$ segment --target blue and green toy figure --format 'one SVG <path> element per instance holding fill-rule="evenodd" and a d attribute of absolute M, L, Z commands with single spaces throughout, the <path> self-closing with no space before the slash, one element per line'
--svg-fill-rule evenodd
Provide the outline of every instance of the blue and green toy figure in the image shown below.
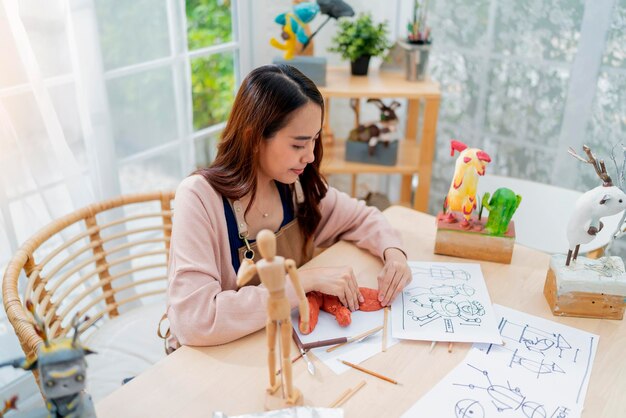
<path fill-rule="evenodd" d="M 309 36 L 305 33 L 305 25 L 311 22 L 319 12 L 320 8 L 318 4 L 314 2 L 305 2 L 294 5 L 292 12 L 282 13 L 275 18 L 275 22 L 282 26 L 282 39 L 286 42 L 282 43 L 275 38 L 270 39 L 270 44 L 274 47 L 285 51 L 284 59 L 289 60 L 294 57 L 297 43 L 307 44 L 309 40 Z"/>
<path fill-rule="evenodd" d="M 47 415 L 52 418 L 64 417 L 69 418 L 89 418 L 96 417 L 93 403 L 90 396 L 84 392 L 85 386 L 86 363 L 85 356 L 94 352 L 80 344 L 78 340 L 79 332 L 78 328 L 82 323 L 77 316 L 73 319 L 72 326 L 75 334 L 70 338 L 60 338 L 49 340 L 47 334 L 45 324 L 37 314 L 32 303 L 27 301 L 26 306 L 33 316 L 35 321 L 33 325 L 38 335 L 42 338 L 43 342 L 38 348 L 35 359 L 20 358 L 0 364 L 0 367 L 11 366 L 25 370 L 37 369 L 39 373 L 40 387 L 46 403 Z M 25 416 L 40 416 L 36 410 L 27 415 L 15 415 L 20 417 Z"/>
<path fill-rule="evenodd" d="M 516 195 L 511 189 L 505 188 L 500 188 L 496 190 L 491 198 L 489 193 L 484 193 L 482 200 L 482 205 L 479 216 L 482 215 L 482 209 L 485 208 L 489 211 L 489 217 L 484 229 L 489 235 L 498 236 L 502 236 L 507 232 L 509 224 L 522 199 L 521 195 Z"/>

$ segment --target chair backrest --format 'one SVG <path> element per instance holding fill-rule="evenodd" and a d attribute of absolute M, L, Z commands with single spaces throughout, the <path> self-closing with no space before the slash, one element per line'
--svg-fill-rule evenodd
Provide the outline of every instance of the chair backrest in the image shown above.
<path fill-rule="evenodd" d="M 486 192 L 493 193 L 497 188 L 506 187 L 523 197 L 520 205 L 513 217 L 516 231 L 516 241 L 520 244 L 549 253 L 567 253 L 569 246 L 566 236 L 566 227 L 577 199 L 581 196 L 582 192 L 530 181 L 493 175 L 486 175 L 479 179 L 478 190 L 480 197 Z M 622 213 L 601 219 L 605 226 L 594 241 L 580 246 L 580 252 L 583 253 L 603 247 L 608 244 L 621 219 Z"/>
<path fill-rule="evenodd" d="M 9 262 L 4 276 L 2 289 L 5 309 L 26 356 L 34 355 L 42 340 L 31 325 L 31 316 L 25 308 L 25 300 L 31 300 L 38 314 L 46 323 L 49 338 L 64 337 L 71 329 L 71 320 L 76 315 L 90 317 L 81 327 L 81 332 L 103 317 L 114 317 L 128 307 L 154 297 L 162 297 L 167 285 L 167 270 L 172 222 L 172 209 L 173 191 L 124 196 L 95 204 L 78 210 L 50 223 L 23 244 Z M 25 277 L 25 283 L 19 284 L 20 276 Z"/>

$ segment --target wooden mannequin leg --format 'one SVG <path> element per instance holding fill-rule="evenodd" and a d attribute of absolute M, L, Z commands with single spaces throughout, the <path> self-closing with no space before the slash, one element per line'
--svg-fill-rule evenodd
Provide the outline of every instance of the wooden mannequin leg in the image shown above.
<path fill-rule="evenodd" d="M 282 372 L 284 380 L 287 397 L 286 402 L 294 405 L 300 395 L 294 390 L 292 380 L 292 371 L 290 355 L 292 328 L 291 321 L 288 319 L 284 321 L 281 321 L 280 330 L 280 338 L 282 358 Z"/>
<path fill-rule="evenodd" d="M 565 265 L 568 266 L 570 265 L 570 263 L 572 255 L 572 250 L 569 250 L 568 252 L 567 259 Z"/>
<path fill-rule="evenodd" d="M 270 387 L 267 389 L 268 393 L 272 394 L 276 392 L 280 386 L 280 382 L 277 382 L 276 375 L 276 357 L 275 353 L 277 325 L 275 321 L 269 319 L 266 324 L 267 345 L 268 351 L 268 362 Z"/>

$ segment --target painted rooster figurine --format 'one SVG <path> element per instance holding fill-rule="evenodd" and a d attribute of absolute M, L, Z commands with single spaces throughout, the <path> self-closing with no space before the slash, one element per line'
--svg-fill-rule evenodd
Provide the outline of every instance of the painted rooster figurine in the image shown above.
<path fill-rule="evenodd" d="M 478 180 L 478 176 L 482 176 L 485 174 L 486 166 L 491 160 L 490 156 L 482 150 L 477 148 L 470 148 L 465 144 L 459 141 L 451 140 L 451 156 L 454 156 L 455 151 L 461 152 L 456 162 L 454 177 L 444 202 L 444 213 L 448 222 L 457 222 L 452 211 L 457 211 L 462 213 L 464 218 L 461 224 L 464 227 L 469 227 L 472 213 L 477 206 L 476 199 L 476 195 Z"/>

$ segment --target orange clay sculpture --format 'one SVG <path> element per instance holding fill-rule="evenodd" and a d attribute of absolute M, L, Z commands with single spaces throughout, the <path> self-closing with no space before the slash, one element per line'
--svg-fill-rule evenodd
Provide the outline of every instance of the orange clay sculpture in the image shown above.
<path fill-rule="evenodd" d="M 309 328 L 305 334 L 311 333 L 315 328 L 318 321 L 319 311 L 322 310 L 334 315 L 339 325 L 344 327 L 350 325 L 351 321 L 351 311 L 341 303 L 338 297 L 317 292 L 308 292 L 307 297 L 309 304 Z M 381 304 L 378 300 L 378 291 L 375 289 L 361 287 L 359 289 L 364 298 L 364 302 L 359 305 L 359 310 L 369 312 L 379 310 L 383 308 Z M 303 329 L 302 315 L 300 318 L 300 329 Z"/>
<path fill-rule="evenodd" d="M 278 409 L 290 406 L 303 404 L 303 398 L 299 390 L 293 387 L 291 361 L 290 354 L 292 331 L 290 304 L 285 292 L 285 272 L 289 275 L 299 300 L 299 310 L 301 317 L 309 318 L 309 310 L 307 300 L 298 276 L 295 261 L 276 255 L 276 238 L 271 231 L 264 229 L 257 234 L 257 242 L 260 253 L 263 258 L 255 264 L 251 260 L 245 259 L 242 263 L 237 275 L 237 285 L 241 287 L 257 274 L 269 293 L 267 308 L 268 315 L 266 326 L 270 386 L 267 390 L 266 409 Z M 282 362 L 282 376 L 284 383 L 283 399 L 278 398 L 274 395 L 282 384 L 276 380 L 276 341 L 277 331 L 279 335 L 279 345 Z M 301 331 L 308 329 L 309 325 L 307 321 L 303 321 L 301 325 Z"/>

